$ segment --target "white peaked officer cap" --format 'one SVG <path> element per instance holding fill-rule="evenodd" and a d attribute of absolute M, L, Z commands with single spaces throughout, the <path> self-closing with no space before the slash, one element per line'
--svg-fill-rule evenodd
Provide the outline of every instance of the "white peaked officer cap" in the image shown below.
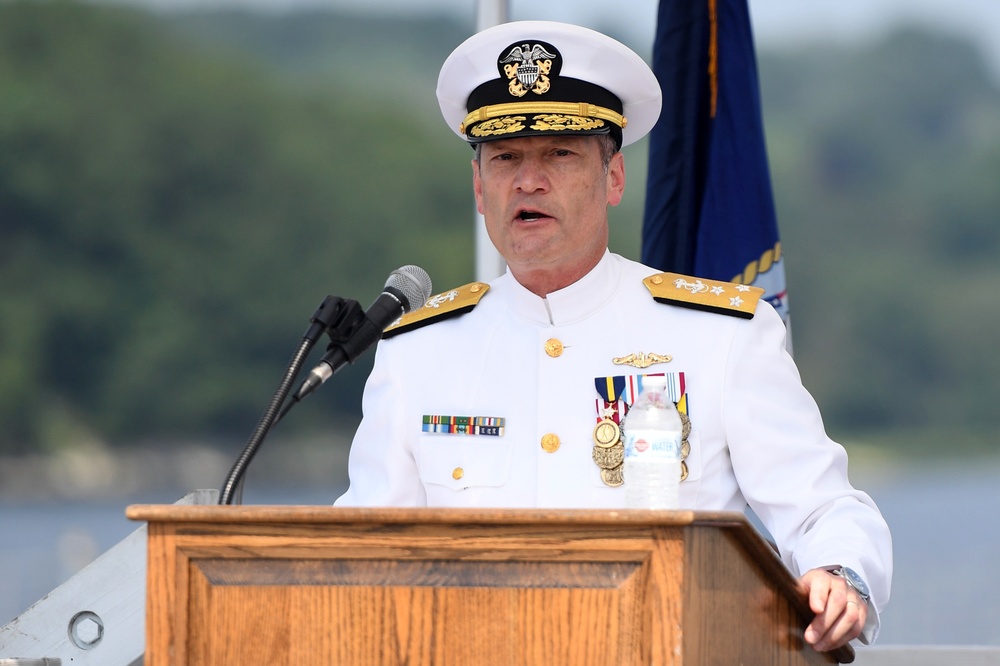
<path fill-rule="evenodd" d="M 530 136 L 612 134 L 619 146 L 628 145 L 645 136 L 659 118 L 662 94 L 656 78 L 642 58 L 621 43 L 598 32 L 578 26 L 548 21 L 522 21 L 500 24 L 477 33 L 458 46 L 444 62 L 438 78 L 437 95 L 443 116 L 450 128 L 469 143 Z"/>

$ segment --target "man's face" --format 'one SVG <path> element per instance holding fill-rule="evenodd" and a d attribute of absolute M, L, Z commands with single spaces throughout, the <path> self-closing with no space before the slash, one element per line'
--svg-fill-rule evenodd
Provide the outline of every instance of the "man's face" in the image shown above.
<path fill-rule="evenodd" d="M 607 206 L 619 204 L 624 188 L 625 175 L 622 154 L 616 153 L 606 171 L 597 137 L 541 136 L 488 142 L 482 145 L 480 165 L 473 162 L 475 196 L 478 209 L 484 216 L 487 230 L 491 240 L 521 283 L 538 293 L 528 282 L 535 282 L 530 276 L 546 276 L 547 293 L 571 284 L 588 272 L 601 259 L 608 242 Z"/>

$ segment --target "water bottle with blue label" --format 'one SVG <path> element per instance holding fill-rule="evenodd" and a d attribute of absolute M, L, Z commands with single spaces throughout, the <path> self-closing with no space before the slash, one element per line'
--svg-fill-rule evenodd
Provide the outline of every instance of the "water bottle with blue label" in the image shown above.
<path fill-rule="evenodd" d="M 679 509 L 679 488 L 681 473 L 682 422 L 676 407 L 666 394 L 666 377 L 659 376 L 644 376 L 642 390 L 628 412 L 623 426 L 624 454 L 624 483 L 626 507 L 642 509 Z"/>

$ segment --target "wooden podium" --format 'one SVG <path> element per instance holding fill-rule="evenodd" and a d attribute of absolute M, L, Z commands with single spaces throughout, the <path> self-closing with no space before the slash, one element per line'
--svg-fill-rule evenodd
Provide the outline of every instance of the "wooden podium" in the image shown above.
<path fill-rule="evenodd" d="M 134 506 L 127 509 L 128 518 L 149 522 L 145 665 L 149 666 L 234 664 L 392 666 L 564 665 L 568 666 L 825 664 L 854 661 L 850 646 L 830 654 L 815 653 L 801 638 L 811 615 L 787 570 L 741 514 L 591 510 L 362 509 L 294 506 Z"/>

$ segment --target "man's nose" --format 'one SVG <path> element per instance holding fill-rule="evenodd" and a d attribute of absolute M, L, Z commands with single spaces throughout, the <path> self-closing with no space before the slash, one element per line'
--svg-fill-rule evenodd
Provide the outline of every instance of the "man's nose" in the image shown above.
<path fill-rule="evenodd" d="M 522 161 L 518 169 L 514 184 L 519 191 L 531 193 L 541 190 L 547 191 L 549 183 L 547 174 L 539 160 L 525 157 Z"/>

